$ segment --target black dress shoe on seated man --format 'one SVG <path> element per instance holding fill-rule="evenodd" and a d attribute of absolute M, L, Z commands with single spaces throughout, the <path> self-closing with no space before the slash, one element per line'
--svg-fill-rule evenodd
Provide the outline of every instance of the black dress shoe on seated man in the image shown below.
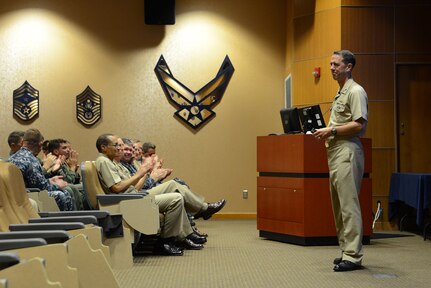
<path fill-rule="evenodd" d="M 201 232 L 196 226 L 192 226 L 192 229 L 197 236 L 198 234 L 198 236 L 207 238 L 208 236 L 208 234 L 206 233 Z"/>
<path fill-rule="evenodd" d="M 225 198 L 221 200 L 213 203 L 208 203 L 208 207 L 205 211 L 199 212 L 195 215 L 194 216 L 195 219 L 201 218 L 201 217 L 205 220 L 206 220 L 210 219 L 213 215 L 214 214 L 218 212 L 225 206 L 226 202 Z"/>
<path fill-rule="evenodd" d="M 337 264 L 341 263 L 342 259 L 342 257 L 338 257 L 333 260 L 333 264 L 337 265 Z"/>
<path fill-rule="evenodd" d="M 364 268 L 360 265 L 347 260 L 342 260 L 339 264 L 335 265 L 333 269 L 336 272 L 343 272 L 357 270 Z"/>
<path fill-rule="evenodd" d="M 160 238 L 156 243 L 154 249 L 154 254 L 168 256 L 182 256 L 183 254 L 183 250 L 178 247 L 174 244 L 173 239 L 164 239 Z"/>
<path fill-rule="evenodd" d="M 181 240 L 176 243 L 178 246 L 188 250 L 200 250 L 204 248 L 205 247 L 201 244 L 197 244 L 191 240 L 187 238 Z"/>
<path fill-rule="evenodd" d="M 207 242 L 207 239 L 204 237 L 196 235 L 198 234 L 192 233 L 185 238 L 188 239 L 192 241 L 197 244 L 203 244 Z"/>

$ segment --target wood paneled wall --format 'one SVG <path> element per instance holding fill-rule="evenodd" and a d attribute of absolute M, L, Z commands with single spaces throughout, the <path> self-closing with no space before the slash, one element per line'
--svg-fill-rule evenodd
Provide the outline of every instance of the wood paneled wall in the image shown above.
<path fill-rule="evenodd" d="M 329 107 L 338 88 L 337 83 L 332 80 L 329 69 L 329 60 L 334 50 L 349 49 L 357 55 L 357 64 L 353 72 L 354 79 L 364 87 L 367 92 L 369 100 L 369 122 L 366 137 L 372 138 L 373 152 L 373 173 L 373 211 L 376 211 L 377 201 L 380 201 L 384 210 L 383 217 L 376 228 L 392 230 L 396 227 L 388 220 L 388 199 L 390 179 L 391 174 L 396 171 L 397 156 L 396 113 L 395 68 L 398 63 L 431 63 L 431 32 L 427 18 L 431 13 L 431 3 L 426 1 L 376 0 L 350 0 L 306 1 L 292 0 L 293 11 L 293 36 L 286 39 L 293 39 L 293 51 L 286 50 L 287 59 L 293 59 L 292 70 L 293 104 L 297 106 L 315 104 L 320 104 L 324 113 Z M 321 79 L 315 79 L 312 75 L 313 67 L 321 67 Z M 324 117 L 328 120 L 329 112 Z"/>

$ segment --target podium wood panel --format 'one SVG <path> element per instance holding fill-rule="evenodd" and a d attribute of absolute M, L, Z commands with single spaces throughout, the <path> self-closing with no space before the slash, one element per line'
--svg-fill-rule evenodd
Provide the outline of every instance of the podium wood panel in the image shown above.
<path fill-rule="evenodd" d="M 263 136 L 257 138 L 258 160 L 257 168 L 260 175 L 257 179 L 257 227 L 261 236 L 271 239 L 305 245 L 320 245 L 337 244 L 335 227 L 332 210 L 329 187 L 329 175 L 327 163 L 326 150 L 322 142 L 309 135 L 284 135 L 282 136 Z M 368 244 L 372 229 L 371 180 L 368 176 L 363 179 L 361 188 L 360 199 L 364 229 L 364 242 Z M 371 139 L 362 139 L 365 153 L 366 173 L 371 172 Z"/>
<path fill-rule="evenodd" d="M 257 172 L 274 172 L 297 173 L 329 173 L 327 162 L 326 149 L 323 141 L 317 139 L 311 135 L 297 134 L 292 135 L 268 136 L 257 136 Z M 365 138 L 361 139 L 364 148 L 365 156 L 365 173 L 371 172 L 371 139 Z"/>

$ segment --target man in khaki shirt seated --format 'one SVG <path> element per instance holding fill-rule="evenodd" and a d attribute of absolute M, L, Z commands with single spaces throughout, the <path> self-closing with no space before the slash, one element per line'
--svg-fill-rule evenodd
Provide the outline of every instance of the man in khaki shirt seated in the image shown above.
<path fill-rule="evenodd" d="M 159 212 L 165 214 L 163 226 L 160 236 L 157 252 L 164 255 L 183 255 L 182 248 L 197 250 L 204 248 L 202 244 L 206 242 L 206 238 L 195 235 L 189 223 L 185 209 L 183 196 L 179 193 L 164 193 L 166 194 L 155 195 L 155 202 L 159 207 Z M 154 164 L 153 158 L 146 160 L 140 167 L 135 175 L 131 176 L 124 171 L 118 161 L 122 155 L 122 146 L 117 136 L 110 134 L 104 134 L 98 137 L 96 144 L 99 154 L 96 160 L 96 166 L 101 184 L 106 193 L 136 193 L 140 190 L 145 179 Z"/>

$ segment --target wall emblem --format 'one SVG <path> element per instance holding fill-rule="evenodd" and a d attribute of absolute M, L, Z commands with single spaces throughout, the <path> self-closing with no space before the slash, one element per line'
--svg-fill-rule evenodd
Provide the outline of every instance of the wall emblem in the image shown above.
<path fill-rule="evenodd" d="M 76 116 L 79 121 L 83 124 L 87 126 L 91 126 L 98 122 L 102 115 L 102 97 L 96 93 L 88 85 L 87 88 L 80 94 L 76 96 Z"/>
<path fill-rule="evenodd" d="M 234 68 L 228 56 L 226 56 L 215 78 L 208 83 L 197 92 L 192 91 L 176 79 L 175 79 L 166 62 L 162 54 L 154 70 L 165 94 L 170 103 L 177 108 L 176 117 L 194 129 L 197 129 L 217 115 L 212 110 L 220 101 L 234 72 Z"/>
<path fill-rule="evenodd" d="M 25 81 L 22 86 L 17 89 L 13 91 L 13 115 L 24 121 L 28 121 L 33 119 L 38 116 L 39 110 L 39 91 L 33 87 L 26 81 Z"/>

